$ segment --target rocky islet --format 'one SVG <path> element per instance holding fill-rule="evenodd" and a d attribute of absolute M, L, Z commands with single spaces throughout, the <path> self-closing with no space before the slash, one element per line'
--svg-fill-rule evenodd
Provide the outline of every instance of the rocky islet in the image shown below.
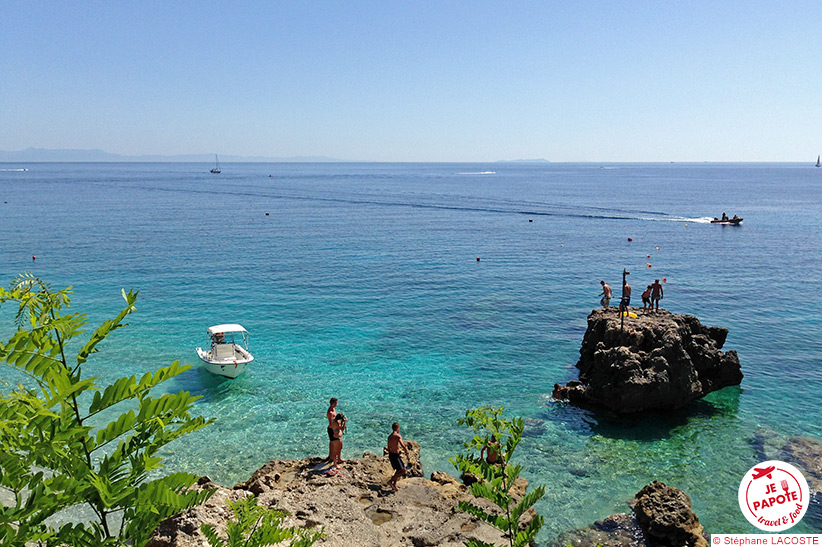
<path fill-rule="evenodd" d="M 706 327 L 695 316 L 674 314 L 664 310 L 641 314 L 636 317 L 620 317 L 617 308 L 593 310 L 588 317 L 588 323 L 580 351 L 580 358 L 576 366 L 579 370 L 579 379 L 563 385 L 556 384 L 553 391 L 553 399 L 581 406 L 600 407 L 619 413 L 675 410 L 716 390 L 741 383 L 743 376 L 737 353 L 733 351 L 721 352 L 729 331 L 724 327 Z"/>

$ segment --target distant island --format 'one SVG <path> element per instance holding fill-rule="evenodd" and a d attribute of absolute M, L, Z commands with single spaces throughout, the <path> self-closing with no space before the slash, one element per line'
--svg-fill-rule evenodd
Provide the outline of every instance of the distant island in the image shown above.
<path fill-rule="evenodd" d="M 175 155 L 124 155 L 111 153 L 98 149 L 52 149 L 29 148 L 18 151 L 0 151 L 0 162 L 191 162 L 214 163 L 214 153 Z M 221 154 L 220 159 L 224 162 L 343 162 L 343 160 L 321 156 L 270 157 L 258 156 L 234 156 Z"/>
<path fill-rule="evenodd" d="M 536 159 L 526 159 L 504 160 L 499 160 L 495 163 L 550 163 L 550 161 L 546 159 L 542 158 L 538 158 Z"/>

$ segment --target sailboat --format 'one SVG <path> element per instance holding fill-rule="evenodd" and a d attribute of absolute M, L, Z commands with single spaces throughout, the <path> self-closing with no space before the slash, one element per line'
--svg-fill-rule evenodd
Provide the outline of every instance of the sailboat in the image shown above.
<path fill-rule="evenodd" d="M 215 153 L 215 158 L 216 166 L 210 170 L 210 173 L 217 174 L 221 173 L 220 165 L 219 160 L 217 155 Z"/>
<path fill-rule="evenodd" d="M 816 168 L 822 167 L 822 162 L 819 160 L 822 160 L 822 155 L 819 155 L 815 166 L 818 167 Z"/>

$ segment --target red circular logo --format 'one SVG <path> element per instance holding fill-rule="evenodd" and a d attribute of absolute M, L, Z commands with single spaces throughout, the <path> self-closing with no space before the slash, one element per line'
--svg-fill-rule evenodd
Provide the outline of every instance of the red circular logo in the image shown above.
<path fill-rule="evenodd" d="M 750 523 L 764 531 L 777 532 L 789 529 L 801 520 L 807 510 L 809 499 L 809 489 L 804 476 L 792 465 L 779 461 L 766 461 L 755 466 L 745 474 L 739 486 L 738 497 L 740 509 Z"/>

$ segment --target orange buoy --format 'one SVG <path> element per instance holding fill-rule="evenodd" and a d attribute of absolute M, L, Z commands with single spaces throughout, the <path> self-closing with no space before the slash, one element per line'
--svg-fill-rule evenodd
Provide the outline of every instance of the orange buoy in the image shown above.
<path fill-rule="evenodd" d="M 649 269 L 650 268 L 652 267 L 651 263 L 646 263 L 646 265 Z"/>
<path fill-rule="evenodd" d="M 650 254 L 646 254 L 646 258 L 650 258 L 651 255 Z"/>
<path fill-rule="evenodd" d="M 36 261 L 36 256 L 33 255 L 32 258 L 33 261 Z"/>
<path fill-rule="evenodd" d="M 626 239 L 630 242 L 633 241 L 632 238 L 629 237 L 629 238 Z"/>
<path fill-rule="evenodd" d="M 665 277 L 662 278 L 663 283 L 666 283 L 667 282 L 667 278 Z"/>
<path fill-rule="evenodd" d="M 480 261 L 480 257 L 476 257 L 476 261 L 479 262 Z"/>

